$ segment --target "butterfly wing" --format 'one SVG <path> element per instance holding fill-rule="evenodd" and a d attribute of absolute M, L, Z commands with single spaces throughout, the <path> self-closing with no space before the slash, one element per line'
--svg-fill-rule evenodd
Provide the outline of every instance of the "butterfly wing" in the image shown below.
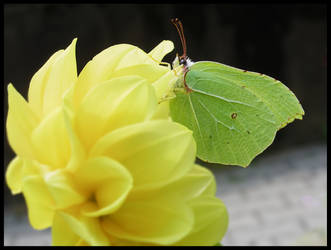
<path fill-rule="evenodd" d="M 197 156 L 205 161 L 231 165 L 248 166 L 255 156 L 264 151 L 272 142 L 278 129 L 282 128 L 295 119 L 301 119 L 304 112 L 295 95 L 282 83 L 270 77 L 258 73 L 245 71 L 215 62 L 197 62 L 190 69 L 185 78 L 185 82 L 192 91 L 185 93 L 176 93 L 176 98 L 170 101 L 170 110 L 172 119 L 190 128 L 197 143 Z"/>

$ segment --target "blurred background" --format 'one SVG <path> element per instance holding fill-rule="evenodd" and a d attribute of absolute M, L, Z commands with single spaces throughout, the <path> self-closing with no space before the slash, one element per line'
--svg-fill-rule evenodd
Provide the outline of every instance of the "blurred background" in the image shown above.
<path fill-rule="evenodd" d="M 208 60 L 215 61 L 239 68 L 266 74 L 280 80 L 293 91 L 300 101 L 305 111 L 305 115 L 302 121 L 297 120 L 278 132 L 274 143 L 247 168 L 207 165 L 215 174 L 219 185 L 218 196 L 223 199 L 229 209 L 230 217 L 229 231 L 224 239 L 224 245 L 253 245 L 326 244 L 326 146 L 327 128 L 326 105 L 327 32 L 326 23 L 326 5 L 320 4 L 207 4 L 203 5 L 141 4 L 5 4 L 4 9 L 4 125 L 7 117 L 7 86 L 10 81 L 22 95 L 26 98 L 29 83 L 33 75 L 55 51 L 66 48 L 74 38 L 78 38 L 76 53 L 78 73 L 93 56 L 112 45 L 123 43 L 134 44 L 147 52 L 163 40 L 173 40 L 176 49 L 164 59 L 168 62 L 172 62 L 177 52 L 181 55 L 182 49 L 177 32 L 169 20 L 176 16 L 183 22 L 189 56 L 193 61 Z M 26 219 L 26 209 L 22 195 L 12 196 L 5 183 L 4 195 L 5 203 L 5 244 L 10 245 L 27 245 L 49 244 L 50 238 L 49 231 L 40 232 L 34 231 L 30 228 Z M 8 143 L 4 126 L 4 170 L 14 155 Z M 25 238 L 13 237 L 20 229 L 23 235 L 30 236 Z M 265 206 L 269 206 L 268 211 L 274 209 L 274 213 L 267 212 Z M 262 205 L 268 198 L 271 203 Z M 308 222 L 306 217 L 315 218 Z"/>

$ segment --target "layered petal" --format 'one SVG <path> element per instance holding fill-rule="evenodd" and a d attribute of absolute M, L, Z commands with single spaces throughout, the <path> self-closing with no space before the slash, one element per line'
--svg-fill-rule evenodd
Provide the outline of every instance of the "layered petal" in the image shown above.
<path fill-rule="evenodd" d="M 106 135 L 99 140 L 97 142 L 91 150 L 90 157 L 104 155 L 117 160 L 127 167 L 134 179 L 134 189 L 149 189 L 159 187 L 171 182 L 181 177 L 185 174 L 192 168 L 196 151 L 196 146 L 191 131 L 187 129 L 183 126 L 166 120 L 152 121 L 136 124 L 118 129 Z"/>
<path fill-rule="evenodd" d="M 6 181 L 12 193 L 13 194 L 17 194 L 22 192 L 22 184 L 25 176 L 42 174 L 43 172 L 47 171 L 44 167 L 35 166 L 31 160 L 24 160 L 23 158 L 16 156 L 10 163 L 7 169 L 6 174 Z"/>
<path fill-rule="evenodd" d="M 63 54 L 64 50 L 60 50 L 56 52 L 55 52 L 39 70 L 35 73 L 30 82 L 28 94 L 28 101 L 30 106 L 38 116 L 41 119 L 43 115 L 43 109 L 44 95 L 45 87 L 47 84 L 49 73 L 51 70 L 52 66 L 57 59 Z"/>
<path fill-rule="evenodd" d="M 54 215 L 55 203 L 51 196 L 49 192 L 42 176 L 38 175 L 31 175 L 24 178 L 22 186 L 22 191 L 27 204 L 28 212 L 28 217 L 31 224 L 33 228 L 39 230 L 47 228 L 52 225 L 53 217 Z"/>
<path fill-rule="evenodd" d="M 79 190 L 79 186 L 77 186 L 72 177 L 70 173 L 62 169 L 60 169 L 55 171 L 51 171 L 44 175 L 44 179 L 45 183 L 50 195 L 54 201 L 56 209 L 62 209 L 70 207 L 74 205 L 80 204 L 85 202 L 89 198 L 85 196 L 84 193 Z"/>
<path fill-rule="evenodd" d="M 15 89 L 10 83 L 8 86 L 8 99 L 9 107 L 6 125 L 7 131 L 7 135 L 9 143 L 12 148 L 18 156 L 34 159 L 34 155 L 33 148 L 31 142 L 31 134 L 34 129 L 38 124 L 39 120 L 37 116 L 24 99 Z"/>
<path fill-rule="evenodd" d="M 70 158 L 66 166 L 66 169 L 74 173 L 80 165 L 82 165 L 86 159 L 86 151 L 74 128 L 74 124 L 75 114 L 73 110 L 72 96 L 73 94 L 73 88 L 72 88 L 65 93 L 63 103 L 63 114 L 65 126 L 69 139 L 70 147 L 71 155 L 70 153 Z"/>
<path fill-rule="evenodd" d="M 109 47 L 109 48 L 104 50 L 97 55 L 88 63 L 86 65 L 80 74 L 75 89 L 74 98 L 75 106 L 76 108 L 84 97 L 93 86 L 110 79 L 116 71 L 129 67 L 142 64 L 149 64 L 157 67 L 160 63 L 156 60 L 164 56 L 167 51 L 173 50 L 169 41 L 163 41 L 155 50 L 154 52 L 149 55 L 147 54 L 139 48 L 135 46 L 127 44 L 121 44 Z M 164 67 L 160 66 L 161 71 Z M 153 74 L 157 73 L 157 69 Z M 137 70 L 133 71 L 137 73 Z"/>
<path fill-rule="evenodd" d="M 178 75 L 175 74 L 174 71 L 168 71 L 168 72 L 158 79 L 152 83 L 153 86 L 155 90 L 157 99 L 159 104 L 156 111 L 153 116 L 153 119 L 169 119 L 169 101 L 170 99 L 175 97 L 173 90 L 174 83 L 178 80 Z"/>
<path fill-rule="evenodd" d="M 16 156 L 14 159 L 12 159 L 8 166 L 6 173 L 6 180 L 7 184 L 10 189 L 12 193 L 12 194 L 16 194 L 21 193 L 22 184 L 23 172 L 23 166 L 24 162 L 23 162 L 22 158 Z"/>
<path fill-rule="evenodd" d="M 109 240 L 102 229 L 98 218 L 88 217 L 81 214 L 79 207 L 73 207 L 64 211 L 58 211 L 54 219 L 54 223 L 52 231 L 52 245 L 85 245 L 85 243 L 94 246 L 109 246 L 110 244 Z M 94 209 L 95 204 L 91 203 L 86 203 L 84 207 L 91 207 L 87 210 Z"/>
<path fill-rule="evenodd" d="M 87 198 L 77 187 L 73 181 L 71 175 L 62 169 L 54 171 L 46 165 L 43 165 L 35 161 L 24 160 L 22 184 L 22 192 L 27 203 L 29 220 L 32 226 L 36 229 L 44 229 L 51 226 L 55 210 L 70 207 L 77 204 L 83 203 Z"/>
<path fill-rule="evenodd" d="M 121 77 L 115 78 L 98 85 L 92 90 L 88 94 L 83 100 L 78 110 L 77 109 L 75 124 L 77 133 L 87 149 L 91 147 L 99 137 L 117 128 L 136 123 L 142 122 L 149 119 L 153 114 L 156 107 L 156 100 L 153 88 L 143 78 L 136 76 L 125 76 Z"/>
<path fill-rule="evenodd" d="M 53 167 L 54 169 L 59 168 L 64 168 L 66 165 L 69 159 L 71 151 L 70 150 L 70 143 L 69 138 L 65 124 L 63 110 L 61 106 L 60 106 L 43 119 L 41 123 L 35 128 L 31 136 L 31 140 L 34 148 L 36 157 L 38 161 L 42 163 Z"/>
<path fill-rule="evenodd" d="M 156 65 L 158 64 L 137 64 L 139 65 L 135 65 L 123 68 L 116 70 L 112 75 L 112 79 L 113 77 L 128 76 L 139 76 L 146 80 L 150 83 L 156 82 L 159 78 L 171 71 L 167 67 Z"/>
<path fill-rule="evenodd" d="M 55 213 L 52 226 L 52 246 L 74 246 L 78 244 L 81 240 L 79 236 L 69 227 L 67 222 L 60 213 Z"/>
<path fill-rule="evenodd" d="M 117 238 L 135 242 L 144 242 L 165 245 L 171 244 L 183 238 L 192 228 L 194 221 L 192 210 L 182 202 L 170 202 L 164 199 L 155 197 L 154 199 L 143 200 L 126 202 L 118 211 L 113 214 L 106 216 L 102 221 L 103 229 L 109 234 Z"/>
<path fill-rule="evenodd" d="M 168 199 L 176 199 L 184 201 L 188 201 L 193 199 L 197 197 L 206 196 L 215 196 L 216 190 L 216 182 L 214 177 L 212 173 L 207 169 L 198 165 L 194 165 L 194 166 L 186 175 L 179 179 L 165 186 L 158 190 L 153 191 L 159 194 Z M 142 195 L 137 193 L 136 193 L 136 196 Z"/>
<path fill-rule="evenodd" d="M 195 220 L 194 225 L 190 233 L 178 242 L 173 245 L 184 246 L 214 246 L 221 241 L 225 234 L 228 226 L 228 214 L 225 206 L 221 200 L 215 197 L 211 196 L 202 196 L 195 198 L 188 202 L 193 211 Z"/>
<path fill-rule="evenodd" d="M 58 107 L 61 106 L 63 94 L 72 86 L 77 79 L 77 73 L 75 53 L 75 48 L 77 39 L 74 39 L 67 49 L 56 52 L 46 63 L 34 76 L 31 81 L 30 85 L 29 94 L 29 102 L 31 106 L 41 117 L 46 115 Z"/>
<path fill-rule="evenodd" d="M 106 157 L 96 157 L 90 159 L 76 171 L 74 178 L 80 187 L 86 188 L 89 193 L 93 195 L 93 199 L 96 201 L 97 207 L 87 207 L 93 210 L 83 210 L 82 213 L 87 216 L 97 217 L 111 213 L 119 209 L 122 204 L 125 200 L 133 185 L 133 180 L 128 170 L 118 162 Z"/>

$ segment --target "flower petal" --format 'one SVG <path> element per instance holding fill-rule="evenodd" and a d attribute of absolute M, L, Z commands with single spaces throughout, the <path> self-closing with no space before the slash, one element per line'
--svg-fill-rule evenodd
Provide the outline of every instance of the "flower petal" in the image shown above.
<path fill-rule="evenodd" d="M 162 245 L 172 244 L 182 238 L 191 230 L 194 220 L 192 210 L 184 204 L 180 202 L 170 202 L 167 200 L 155 198 L 156 199 L 151 199 L 126 202 L 118 211 L 113 214 L 106 216 L 102 222 L 101 221 L 104 230 L 111 235 L 121 239 L 133 241 L 154 243 Z"/>
<path fill-rule="evenodd" d="M 16 91 L 12 84 L 8 84 L 8 97 L 9 107 L 6 126 L 7 130 L 7 135 L 9 143 L 12 148 L 18 156 L 29 158 L 34 158 L 34 154 L 31 143 L 30 137 L 33 130 L 38 124 L 38 118 L 21 95 Z"/>
<path fill-rule="evenodd" d="M 175 96 L 172 92 L 173 87 L 178 78 L 174 72 L 175 71 L 168 71 L 167 73 L 162 75 L 162 76 L 152 83 L 152 84 L 155 89 L 157 98 L 158 98 L 159 101 L 162 98 L 167 98 L 171 97 L 171 95 Z"/>
<path fill-rule="evenodd" d="M 89 159 L 76 173 L 75 178 L 77 183 L 80 183 L 80 186 L 84 186 L 94 191 L 94 197 L 99 207 L 92 207 L 94 210 L 83 210 L 82 212 L 84 215 L 93 217 L 105 215 L 111 213 L 120 208 L 126 197 L 131 189 L 133 184 L 133 180 L 130 174 L 126 169 L 126 168 L 119 163 L 107 157 L 98 157 Z"/>
<path fill-rule="evenodd" d="M 22 189 L 21 191 L 23 172 L 23 165 L 24 163 L 21 157 L 16 156 L 9 164 L 6 173 L 6 180 L 7 184 L 11 191 L 13 195 L 20 193 L 21 193 Z"/>
<path fill-rule="evenodd" d="M 32 227 L 38 230 L 44 229 L 52 225 L 53 218 L 54 214 L 55 203 L 51 196 L 43 179 L 41 175 L 31 175 L 33 176 L 28 176 L 24 178 L 22 186 L 22 191 L 27 204 L 28 210 L 28 217 Z"/>
<path fill-rule="evenodd" d="M 58 107 L 62 105 L 63 94 L 76 82 L 77 78 L 77 73 L 75 53 L 75 47 L 77 39 L 74 39 L 68 48 L 60 55 L 55 59 L 53 64 L 50 69 L 44 83 L 43 104 L 43 114 L 45 115 L 49 113 Z"/>
<path fill-rule="evenodd" d="M 98 85 L 85 97 L 77 112 L 77 116 L 75 121 L 77 133 L 88 150 L 95 142 L 95 141 L 103 135 L 117 128 L 131 124 L 147 120 L 152 116 L 156 106 L 156 100 L 154 90 L 151 85 L 146 82 L 143 78 L 136 76 L 126 76 L 116 78 Z"/>
<path fill-rule="evenodd" d="M 153 50 L 148 53 L 151 57 L 157 61 L 161 62 L 165 55 L 166 55 L 172 51 L 173 51 L 174 47 L 174 46 L 173 42 L 168 40 L 164 40 L 156 46 Z"/>
<path fill-rule="evenodd" d="M 186 246 L 213 246 L 221 241 L 225 234 L 228 226 L 228 214 L 225 206 L 221 200 L 215 197 L 209 196 L 201 196 L 190 201 L 189 203 L 194 212 L 194 216 L 195 220 L 193 228 L 191 232 L 179 242 L 178 242 L 173 245 Z"/>
<path fill-rule="evenodd" d="M 69 160 L 70 154 L 70 144 L 69 139 L 65 125 L 62 107 L 59 107 L 51 113 L 46 117 L 42 121 L 39 125 L 33 132 L 31 137 L 32 143 L 35 149 L 37 160 L 42 163 L 46 164 L 55 168 L 64 168 Z"/>
<path fill-rule="evenodd" d="M 133 75 L 142 77 L 142 78 L 147 80 L 150 84 L 156 81 L 161 77 L 166 74 L 171 70 L 166 67 L 161 66 L 154 64 L 137 64 L 139 65 L 135 65 L 128 67 L 123 68 L 119 70 L 116 70 L 112 75 L 112 77 L 129 76 Z"/>
<path fill-rule="evenodd" d="M 162 119 L 166 119 L 171 120 L 170 116 L 169 115 L 170 110 L 169 107 L 169 101 L 165 101 L 157 105 L 156 111 L 154 113 L 151 119 L 154 120 Z"/>
<path fill-rule="evenodd" d="M 52 66 L 57 59 L 63 54 L 64 50 L 60 50 L 56 52 L 55 52 L 39 70 L 35 73 L 30 82 L 28 94 L 28 100 L 29 104 L 34 111 L 39 117 L 40 118 L 42 118 L 43 114 L 43 103 L 45 87 L 47 84 L 48 79 Z"/>
<path fill-rule="evenodd" d="M 73 126 L 75 114 L 73 111 L 72 99 L 71 99 L 73 91 L 69 91 L 64 95 L 63 106 L 63 112 L 65 125 L 67 133 L 69 138 L 71 154 L 70 153 L 70 158 L 66 167 L 67 171 L 75 172 L 78 167 L 85 161 L 86 157 L 86 153 L 84 148 L 75 131 L 74 130 Z"/>
<path fill-rule="evenodd" d="M 188 201 L 197 197 L 204 196 L 214 196 L 216 192 L 216 184 L 215 179 L 211 171 L 206 168 L 202 167 L 198 165 L 194 165 L 194 166 L 186 175 L 179 179 L 161 188 L 156 190 L 151 191 L 156 195 L 162 195 L 163 197 L 167 197 L 167 199 L 175 199 L 184 201 Z M 143 192 L 136 192 L 135 195 L 140 197 L 145 196 L 150 194 Z"/>
<path fill-rule="evenodd" d="M 112 46 L 104 50 L 97 55 L 89 62 L 88 62 L 79 75 L 77 85 L 76 83 L 74 94 L 74 101 L 76 108 L 81 101 L 88 92 L 93 86 L 110 79 L 116 71 L 129 67 L 141 64 L 149 64 L 153 65 L 158 66 L 159 63 L 149 55 L 143 51 L 138 47 L 127 44 L 121 44 Z M 160 69 L 167 68 L 161 66 Z"/>
<path fill-rule="evenodd" d="M 57 211 L 54 216 L 52 227 L 52 246 L 73 246 L 77 245 L 80 240 L 81 240 L 79 236 L 73 232 L 73 231 L 69 226 L 68 228 L 67 222 Z"/>
<path fill-rule="evenodd" d="M 128 67 L 139 64 L 150 64 L 157 65 L 160 63 L 156 61 L 154 61 L 156 60 L 139 48 L 134 46 L 134 49 L 129 51 L 125 54 L 121 58 L 116 66 L 116 70 L 122 69 L 123 68 Z"/>
<path fill-rule="evenodd" d="M 158 79 L 152 83 L 153 87 L 154 87 L 159 104 L 152 118 L 153 119 L 165 119 L 169 118 L 169 99 L 170 99 L 176 96 L 173 92 L 173 87 L 178 78 L 178 76 L 173 72 L 175 71 L 169 71 L 165 74 L 164 74 Z"/>
<path fill-rule="evenodd" d="M 77 204 L 83 203 L 87 198 L 83 194 L 83 192 L 80 192 L 78 188 L 75 184 L 70 174 L 68 174 L 64 169 L 60 169 L 55 171 L 52 171 L 44 175 L 44 179 L 49 193 L 53 199 L 55 204 L 56 209 L 62 209 L 70 207 Z"/>
<path fill-rule="evenodd" d="M 75 85 L 74 96 L 74 103 L 76 107 L 78 106 L 81 101 L 90 89 L 95 85 L 110 79 L 111 75 L 118 65 L 118 64 L 123 56 L 131 51 L 138 49 L 134 46 L 126 44 L 120 44 L 118 45 L 112 46 L 104 50 L 97 55 L 90 61 L 88 62 L 79 75 L 77 84 Z M 135 62 L 135 57 L 131 59 Z"/>
<path fill-rule="evenodd" d="M 105 155 L 117 160 L 127 167 L 134 179 L 134 189 L 142 189 L 159 187 L 171 182 L 181 177 L 191 169 L 195 160 L 196 146 L 192 136 L 192 132 L 182 125 L 165 120 L 159 120 L 140 123 L 118 129 L 104 136 L 95 144 L 90 153 L 91 156 Z"/>
<path fill-rule="evenodd" d="M 87 217 L 81 214 L 80 207 L 73 207 L 64 211 L 58 211 L 56 215 L 62 217 L 61 223 L 62 227 L 67 227 L 67 231 L 69 229 L 81 239 L 88 243 L 89 245 L 98 246 L 109 246 L 110 244 L 109 240 L 103 231 L 100 225 L 99 218 Z M 60 240 L 71 242 L 75 239 L 72 234 L 68 234 L 68 239 L 66 239 L 66 235 L 58 232 L 58 230 L 53 234 L 56 234 L 56 239 L 54 243 L 60 244 Z M 93 208 L 94 204 L 90 203 L 87 203 L 86 206 Z"/>

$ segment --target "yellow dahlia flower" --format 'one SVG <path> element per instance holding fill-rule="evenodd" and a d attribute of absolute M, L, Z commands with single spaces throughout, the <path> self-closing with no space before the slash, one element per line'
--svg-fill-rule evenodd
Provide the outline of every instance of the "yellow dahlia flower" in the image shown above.
<path fill-rule="evenodd" d="M 77 78 L 75 52 L 76 38 L 67 49 L 56 52 L 32 78 L 28 95 L 28 103 L 9 83 L 8 90 L 9 110 L 7 120 L 7 134 L 10 145 L 17 155 L 10 163 L 6 175 L 6 181 L 13 194 L 23 193 L 27 204 L 30 223 L 36 229 L 52 228 L 52 245 L 214 245 L 222 239 L 227 228 L 228 219 L 226 209 L 223 203 L 215 197 L 216 185 L 213 175 L 209 170 L 194 164 L 196 147 L 191 131 L 169 119 L 167 102 L 158 103 L 178 76 L 168 67 L 160 65 L 160 60 L 174 48 L 171 41 L 163 41 L 148 54 L 134 46 L 126 44 L 115 45 L 103 51 L 91 60 Z"/>

